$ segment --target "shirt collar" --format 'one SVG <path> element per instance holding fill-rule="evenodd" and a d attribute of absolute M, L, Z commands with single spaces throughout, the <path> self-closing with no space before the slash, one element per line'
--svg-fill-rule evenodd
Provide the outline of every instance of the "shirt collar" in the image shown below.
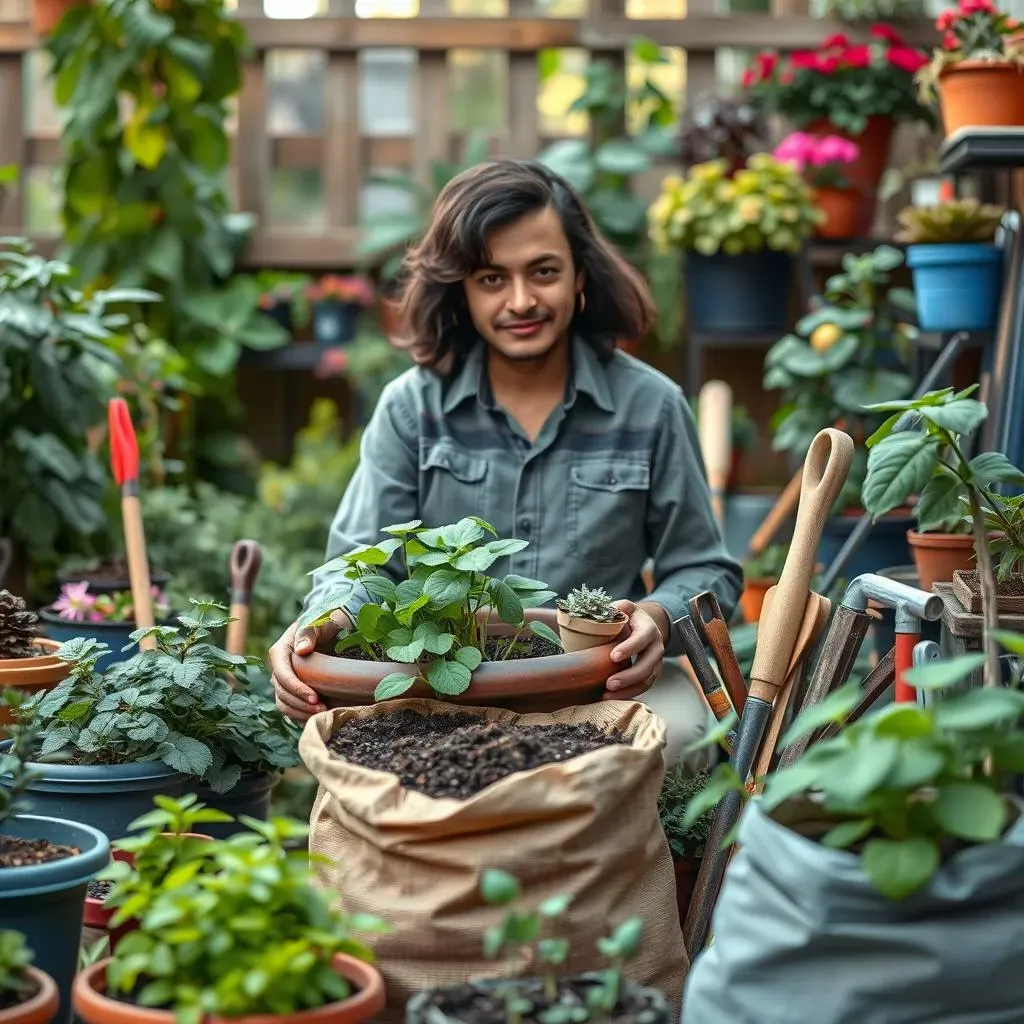
<path fill-rule="evenodd" d="M 566 406 L 572 406 L 578 392 L 586 394 L 598 408 L 610 413 L 614 408 L 608 383 L 606 365 L 602 364 L 594 348 L 576 335 L 572 341 L 572 373 L 566 392 Z M 486 345 L 482 340 L 472 347 L 462 365 L 450 382 L 445 395 L 442 408 L 445 414 L 449 414 L 466 400 L 475 397 L 481 406 L 488 409 L 495 409 L 494 401 L 486 371 L 485 353 Z"/>

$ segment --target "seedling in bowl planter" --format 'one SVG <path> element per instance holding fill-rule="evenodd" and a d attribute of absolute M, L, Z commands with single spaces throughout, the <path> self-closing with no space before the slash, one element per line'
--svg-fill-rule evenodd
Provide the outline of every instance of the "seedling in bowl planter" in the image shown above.
<path fill-rule="evenodd" d="M 48 1024 L 56 1014 L 59 998 L 56 985 L 50 977 L 33 967 L 34 956 L 21 933 L 13 930 L 0 930 L 0 1019 L 7 1024 Z"/>
<path fill-rule="evenodd" d="M 622 611 L 616 608 L 603 588 L 592 589 L 584 584 L 557 601 L 559 633 L 562 645 L 566 651 L 585 650 L 615 638 L 621 631 L 627 617 Z"/>

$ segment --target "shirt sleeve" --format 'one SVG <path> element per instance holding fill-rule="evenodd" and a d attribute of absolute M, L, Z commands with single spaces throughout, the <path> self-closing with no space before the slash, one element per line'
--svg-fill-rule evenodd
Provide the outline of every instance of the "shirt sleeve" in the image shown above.
<path fill-rule="evenodd" d="M 671 622 L 688 614 L 688 600 L 699 593 L 710 591 L 715 594 L 727 619 L 732 617 L 742 591 L 743 577 L 741 566 L 729 553 L 713 511 L 695 418 L 680 389 L 667 399 L 661 419 L 662 428 L 656 440 L 652 462 L 649 507 L 646 525 L 648 551 L 653 561 L 654 589 L 645 600 L 663 606 Z M 665 655 L 676 657 L 683 653 L 671 630 Z"/>
<path fill-rule="evenodd" d="M 361 439 L 359 464 L 342 498 L 331 525 L 326 550 L 325 562 L 359 546 L 377 544 L 383 537 L 382 528 L 418 518 L 418 431 L 414 414 L 409 410 L 400 379 L 388 384 L 383 391 Z M 307 609 L 345 583 L 342 569 L 314 573 L 312 587 L 302 606 Z M 344 608 L 353 619 L 370 597 L 361 586 L 344 603 Z M 397 580 L 397 560 L 380 569 Z"/>

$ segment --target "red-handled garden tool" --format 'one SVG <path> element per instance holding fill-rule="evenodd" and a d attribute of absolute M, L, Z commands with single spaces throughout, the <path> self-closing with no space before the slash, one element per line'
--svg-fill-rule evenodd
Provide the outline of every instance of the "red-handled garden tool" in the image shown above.
<path fill-rule="evenodd" d="M 232 619 L 227 628 L 226 649 L 229 654 L 245 656 L 250 606 L 255 583 L 261 564 L 261 548 L 255 540 L 240 540 L 234 544 L 230 559 L 231 594 L 230 605 L 230 615 Z"/>
<path fill-rule="evenodd" d="M 146 629 L 155 625 L 151 596 L 151 584 L 139 493 L 139 469 L 140 461 L 138 443 L 128 407 L 124 399 L 114 398 L 109 401 L 108 414 L 112 469 L 122 496 L 122 517 L 136 629 Z M 139 645 L 141 649 L 154 649 L 155 637 L 147 636 Z"/>

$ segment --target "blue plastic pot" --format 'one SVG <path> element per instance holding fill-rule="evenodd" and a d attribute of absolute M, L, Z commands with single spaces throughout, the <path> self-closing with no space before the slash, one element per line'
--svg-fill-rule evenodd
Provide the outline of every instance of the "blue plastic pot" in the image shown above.
<path fill-rule="evenodd" d="M 984 331 L 993 329 L 996 325 L 1003 277 L 1002 251 L 993 244 L 968 243 L 964 244 L 932 244 L 907 246 L 907 265 L 911 268 L 917 302 L 919 327 L 924 331 L 949 332 L 964 330 Z"/>
<path fill-rule="evenodd" d="M 176 797 L 198 788 L 194 777 L 172 770 L 159 761 L 111 765 L 88 765 L 33 763 L 30 767 L 40 775 L 30 784 L 28 795 L 33 810 L 49 816 L 80 821 L 100 830 L 113 841 L 129 835 L 128 825 L 136 818 L 153 809 L 153 797 L 160 794 Z M 9 787 L 11 776 L 0 776 L 0 786 Z M 0 743 L 0 753 L 10 745 L 10 740 Z"/>
<path fill-rule="evenodd" d="M 686 254 L 686 282 L 690 331 L 711 334 L 767 334 L 785 332 L 789 322 L 789 300 L 792 260 L 791 254 L 769 250 L 732 255 L 718 254 L 706 256 L 693 252 Z"/>
<path fill-rule="evenodd" d="M 35 965 L 54 979 L 60 992 L 60 1006 L 55 1024 L 70 1024 L 72 1017 L 71 989 L 77 967 L 84 913 L 84 904 L 88 882 L 109 863 L 110 846 L 107 836 L 97 829 L 76 821 L 33 815 L 20 815 L 3 824 L 3 834 L 25 839 L 45 839 L 57 845 L 76 847 L 80 853 L 62 860 L 0 870 L 0 927 L 22 932 L 35 955 Z"/>
<path fill-rule="evenodd" d="M 906 532 L 914 527 L 913 516 L 886 516 L 873 526 L 843 570 L 840 578 L 850 581 L 863 573 L 876 573 L 883 567 L 904 564 L 911 560 Z M 825 569 L 829 567 L 859 521 L 859 515 L 845 516 L 832 516 L 825 523 L 819 548 L 818 561 Z"/>
<path fill-rule="evenodd" d="M 131 642 L 131 635 L 137 628 L 134 622 L 124 623 L 96 623 L 74 622 L 61 619 L 58 615 L 45 609 L 40 609 L 38 614 L 43 626 L 44 635 L 60 644 L 79 637 L 89 637 L 108 645 L 109 651 L 97 661 L 97 669 L 102 672 L 114 665 L 128 660 L 139 652 L 135 644 L 127 651 L 121 650 Z"/>
<path fill-rule="evenodd" d="M 197 790 L 198 799 L 205 804 L 229 814 L 236 819 L 235 823 L 204 823 L 201 831 L 217 839 L 225 839 L 236 833 L 248 831 L 237 819 L 243 815 L 263 821 L 268 819 L 272 790 L 281 773 L 268 771 L 243 774 L 237 784 L 226 793 L 217 794 L 204 785 Z"/>
<path fill-rule="evenodd" d="M 748 556 L 750 541 L 776 503 L 778 496 L 777 491 L 771 490 L 764 493 L 750 492 L 743 492 L 727 495 L 725 505 L 724 534 L 727 549 L 734 558 L 741 560 Z M 787 523 L 773 539 L 773 543 L 788 543 L 792 533 L 792 523 Z"/>
<path fill-rule="evenodd" d="M 331 301 L 322 301 L 313 306 L 313 324 L 316 343 L 322 347 L 329 348 L 349 343 L 354 340 L 359 308 L 356 304 Z"/>

